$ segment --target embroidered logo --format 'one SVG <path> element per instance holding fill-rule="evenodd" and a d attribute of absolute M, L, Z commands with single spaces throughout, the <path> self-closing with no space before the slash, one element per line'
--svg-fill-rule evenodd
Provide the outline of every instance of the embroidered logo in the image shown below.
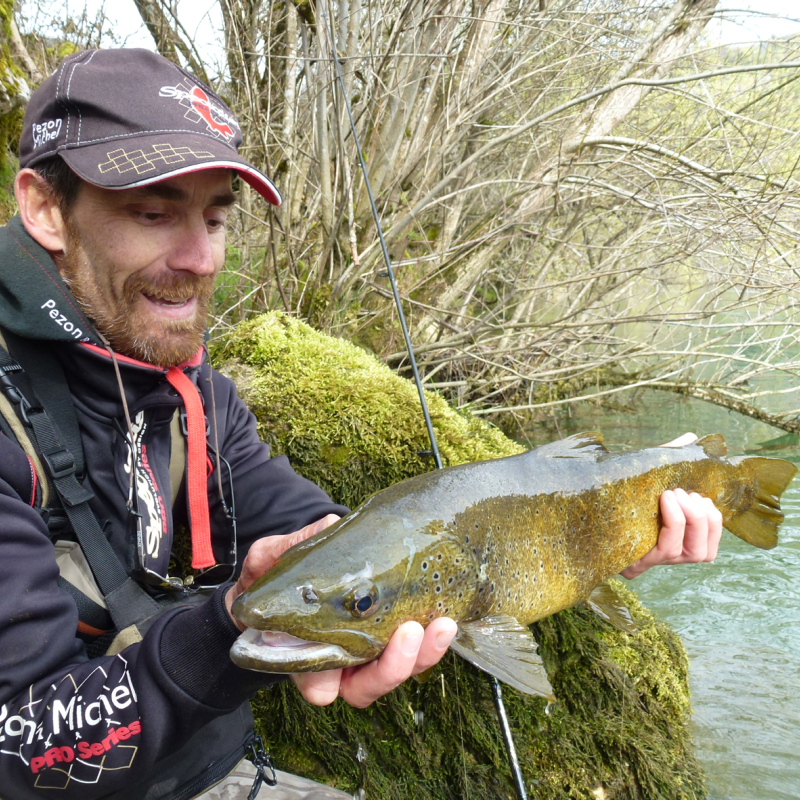
<path fill-rule="evenodd" d="M 187 108 L 186 119 L 196 123 L 204 122 L 209 130 L 216 136 L 223 139 L 227 142 L 233 138 L 238 125 L 234 116 L 220 104 L 213 101 L 203 89 L 196 85 L 188 85 L 179 84 L 175 86 L 165 86 L 161 88 L 159 93 L 161 97 L 168 97 L 178 100 L 181 105 Z"/>
<path fill-rule="evenodd" d="M 34 149 L 58 138 L 60 134 L 62 126 L 62 118 L 52 120 L 47 120 L 40 123 L 33 123 L 31 129 Z"/>

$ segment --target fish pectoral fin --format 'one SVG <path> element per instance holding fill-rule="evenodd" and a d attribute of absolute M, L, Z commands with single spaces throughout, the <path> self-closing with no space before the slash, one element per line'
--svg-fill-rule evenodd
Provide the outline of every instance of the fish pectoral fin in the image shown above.
<path fill-rule="evenodd" d="M 552 702 L 556 701 L 541 658 L 537 652 L 538 646 L 529 629 L 515 618 L 505 615 L 496 615 L 459 625 L 459 632 L 450 646 L 456 653 L 477 667 L 523 693 L 545 697 Z"/>
<path fill-rule="evenodd" d="M 639 632 L 633 621 L 630 611 L 616 592 L 607 584 L 603 583 L 596 587 L 584 604 L 593 611 L 605 621 L 621 631 L 632 634 Z"/>
<path fill-rule="evenodd" d="M 563 439 L 552 442 L 529 451 L 534 457 L 557 458 L 591 458 L 608 451 L 604 444 L 603 435 L 599 432 L 591 431 L 576 434 Z"/>

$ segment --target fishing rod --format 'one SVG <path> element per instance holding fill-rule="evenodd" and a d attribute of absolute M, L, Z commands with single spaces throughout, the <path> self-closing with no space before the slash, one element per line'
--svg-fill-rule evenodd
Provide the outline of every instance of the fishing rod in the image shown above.
<path fill-rule="evenodd" d="M 442 462 L 423 388 L 395 277 L 370 183 L 346 88 L 336 47 L 326 9 L 326 0 L 318 0 L 317 7 L 321 12 L 341 93 L 348 117 L 367 193 L 396 307 L 414 379 L 418 392 L 431 446 L 431 452 L 437 469 L 442 469 Z M 492 677 L 493 697 L 518 800 L 527 800 L 527 794 L 504 704 L 500 684 L 496 678 Z"/>

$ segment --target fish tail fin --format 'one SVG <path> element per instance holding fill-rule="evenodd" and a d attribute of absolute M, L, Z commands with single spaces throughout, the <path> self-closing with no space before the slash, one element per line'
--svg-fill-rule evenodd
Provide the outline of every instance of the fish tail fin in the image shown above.
<path fill-rule="evenodd" d="M 797 472 L 797 467 L 790 462 L 780 459 L 761 457 L 742 457 L 729 458 L 731 464 L 745 464 L 755 474 L 755 494 L 753 500 L 745 510 L 726 520 L 725 527 L 733 534 L 752 545 L 764 549 L 770 549 L 776 546 L 778 540 L 777 531 L 784 518 L 780 503 L 781 496 Z"/>

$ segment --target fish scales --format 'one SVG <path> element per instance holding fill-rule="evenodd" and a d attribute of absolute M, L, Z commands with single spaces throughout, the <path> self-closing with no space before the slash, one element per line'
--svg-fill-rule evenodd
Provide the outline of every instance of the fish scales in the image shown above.
<path fill-rule="evenodd" d="M 655 448 L 629 453 L 608 453 L 599 434 L 583 434 L 515 456 L 457 466 L 409 479 L 376 494 L 336 525 L 290 550 L 233 605 L 234 614 L 250 628 L 232 649 L 232 659 L 242 666 L 269 671 L 302 671 L 363 663 L 379 654 L 398 625 L 413 618 L 425 625 L 437 617 L 451 616 L 460 624 L 455 650 L 525 692 L 535 685 L 535 643 L 524 644 L 528 624 L 590 598 L 597 586 L 643 556 L 656 544 L 660 526 L 659 497 L 664 490 L 679 487 L 711 498 L 723 514 L 724 525 L 737 535 L 761 547 L 773 547 L 782 516 L 778 498 L 797 470 L 788 462 L 760 457 L 727 459 L 724 441 L 718 434 L 681 448 Z M 608 618 L 617 612 L 601 605 L 594 608 Z"/>

